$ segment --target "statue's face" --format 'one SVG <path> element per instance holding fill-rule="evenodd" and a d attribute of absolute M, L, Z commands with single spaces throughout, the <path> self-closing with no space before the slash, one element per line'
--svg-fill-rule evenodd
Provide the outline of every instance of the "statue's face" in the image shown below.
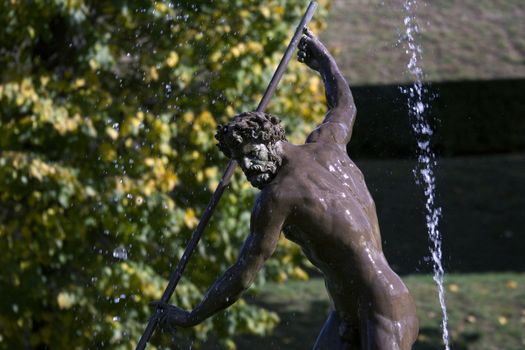
<path fill-rule="evenodd" d="M 262 143 L 253 143 L 252 142 L 244 144 L 241 149 L 233 150 L 233 157 L 239 164 L 250 183 L 255 187 L 261 189 L 270 182 L 277 170 L 276 156 L 266 144 Z"/>

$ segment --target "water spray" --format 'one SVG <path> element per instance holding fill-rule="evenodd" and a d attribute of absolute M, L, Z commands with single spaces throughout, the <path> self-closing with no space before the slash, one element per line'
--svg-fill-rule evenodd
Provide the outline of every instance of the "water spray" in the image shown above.
<path fill-rule="evenodd" d="M 404 4 L 407 15 L 404 19 L 405 31 L 409 61 L 407 68 L 415 79 L 414 85 L 401 91 L 408 97 L 408 109 L 417 143 L 417 163 L 413 171 L 417 182 L 423 189 L 425 197 L 425 212 L 427 228 L 430 244 L 430 250 L 434 274 L 433 278 L 438 287 L 438 295 L 442 313 L 442 337 L 445 349 L 449 350 L 448 318 L 445 300 L 444 277 L 444 269 L 442 263 L 442 237 L 438 227 L 442 209 L 436 205 L 435 200 L 436 188 L 434 170 L 436 163 L 436 157 L 430 146 L 433 133 L 426 111 L 429 105 L 424 102 L 426 91 L 423 85 L 424 74 L 419 62 L 422 57 L 422 50 L 415 38 L 419 30 L 415 15 L 416 0 L 407 0 Z"/>

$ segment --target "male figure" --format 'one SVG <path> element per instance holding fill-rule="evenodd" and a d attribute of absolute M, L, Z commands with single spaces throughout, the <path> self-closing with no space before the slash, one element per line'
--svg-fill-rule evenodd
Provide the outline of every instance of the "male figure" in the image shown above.
<path fill-rule="evenodd" d="M 286 141 L 284 131 L 276 117 L 256 112 L 244 113 L 235 117 L 227 126 L 219 126 L 217 134 L 220 149 L 229 157 L 237 160 L 248 180 L 261 190 L 252 212 L 250 234 L 243 245 L 237 262 L 218 279 L 207 293 L 203 301 L 191 312 L 158 302 L 153 304 L 163 308 L 163 321 L 184 327 L 192 326 L 234 303 L 250 285 L 267 258 L 271 256 L 277 244 L 280 232 L 284 231 L 286 237 L 300 245 L 308 258 L 324 274 L 327 290 L 330 296 L 332 309 L 313 349 L 340 349 L 405 350 L 410 349 L 418 334 L 418 323 L 412 298 L 400 278 L 392 271 L 383 255 L 375 205 L 368 191 L 362 174 L 347 155 L 346 146 L 350 139 L 356 111 L 350 90 L 332 57 L 321 42 L 306 29 L 299 46 L 298 60 L 321 74 L 324 82 L 329 110 L 323 122 L 308 137 L 304 145 L 292 145 Z"/>

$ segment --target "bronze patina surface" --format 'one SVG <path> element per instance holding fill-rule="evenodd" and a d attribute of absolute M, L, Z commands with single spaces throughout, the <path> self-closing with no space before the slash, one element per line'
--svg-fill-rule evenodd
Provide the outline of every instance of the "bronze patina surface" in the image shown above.
<path fill-rule="evenodd" d="M 411 349 L 418 333 L 418 322 L 413 301 L 408 290 L 396 273 L 391 269 L 383 253 L 375 205 L 366 186 L 362 173 L 347 155 L 346 146 L 351 137 L 356 110 L 351 92 L 335 61 L 321 42 L 306 28 L 299 47 L 298 59 L 312 69 L 320 73 L 324 82 L 329 110 L 324 120 L 308 137 L 304 145 L 294 145 L 287 142 L 278 118 L 261 112 L 241 113 L 225 126 L 219 126 L 217 134 L 220 149 L 229 157 L 237 160 L 250 183 L 261 190 L 252 212 L 250 233 L 241 250 L 237 262 L 214 283 L 201 303 L 190 312 L 159 302 L 152 303 L 163 309 L 162 322 L 181 327 L 189 327 L 199 323 L 235 302 L 252 283 L 257 273 L 274 251 L 281 232 L 289 239 L 301 246 L 306 256 L 323 274 L 333 307 L 313 349 L 359 349 L 382 350 Z"/>

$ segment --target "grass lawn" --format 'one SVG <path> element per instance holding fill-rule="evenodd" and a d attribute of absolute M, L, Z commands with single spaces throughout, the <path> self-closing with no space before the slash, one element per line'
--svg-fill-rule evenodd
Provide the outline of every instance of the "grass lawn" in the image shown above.
<path fill-rule="evenodd" d="M 523 21 L 525 10 L 524 2 L 520 0 L 497 1 L 491 0 L 471 0 L 455 1 L 446 0 L 442 1 L 418 1 L 415 11 L 421 34 L 416 38 L 423 50 L 421 63 L 428 81 L 479 80 L 509 78 L 520 78 L 525 76 L 525 67 L 523 60 L 525 49 L 525 39 Z M 405 52 L 405 29 L 402 21 L 407 15 L 403 6 L 404 0 L 383 1 L 375 0 L 333 0 L 328 19 L 328 26 L 321 36 L 336 53 L 336 59 L 352 85 L 389 83 L 412 80 L 405 72 L 408 58 Z"/>
<path fill-rule="evenodd" d="M 451 274 L 446 276 L 447 302 L 449 318 L 449 330 L 451 338 L 451 348 L 455 350 L 473 349 L 480 350 L 516 350 L 525 348 L 525 274 L 519 273 Z M 279 314 L 281 322 L 271 335 L 264 337 L 246 336 L 237 338 L 238 349 L 309 349 L 313 344 L 327 314 L 329 304 L 322 279 L 315 278 L 307 282 L 288 282 L 284 284 L 268 284 L 255 299 L 257 303 L 265 306 Z M 420 322 L 420 334 L 414 350 L 443 349 L 441 338 L 441 312 L 437 298 L 437 289 L 430 275 L 411 275 L 403 278 L 416 300 Z"/>

